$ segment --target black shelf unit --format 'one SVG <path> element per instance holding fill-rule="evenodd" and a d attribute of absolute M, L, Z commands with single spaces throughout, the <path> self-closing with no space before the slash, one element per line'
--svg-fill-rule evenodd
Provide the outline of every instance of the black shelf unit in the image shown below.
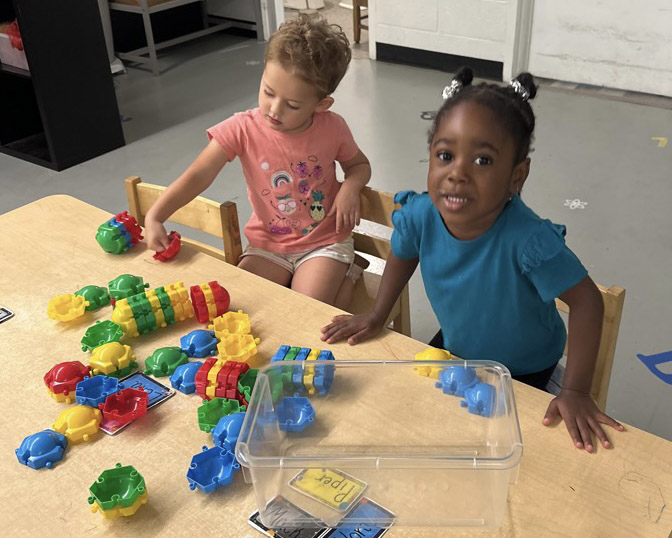
<path fill-rule="evenodd" d="M 89 0 L 0 0 L 0 21 L 7 22 L 17 18 L 30 71 L 0 64 L 0 152 L 59 171 L 125 145 L 97 2 Z"/>

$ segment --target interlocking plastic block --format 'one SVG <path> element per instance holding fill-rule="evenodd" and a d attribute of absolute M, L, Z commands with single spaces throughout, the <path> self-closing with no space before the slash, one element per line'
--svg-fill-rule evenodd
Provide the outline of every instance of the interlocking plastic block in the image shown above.
<path fill-rule="evenodd" d="M 132 362 L 128 367 L 117 370 L 109 373 L 108 376 L 115 377 L 119 379 L 122 379 L 130 375 L 138 366 L 136 362 Z"/>
<path fill-rule="evenodd" d="M 118 462 L 114 468 L 103 471 L 96 481 L 89 488 L 90 496 L 87 501 L 91 505 L 97 504 L 99 510 L 109 511 L 118 506 L 125 508 L 131 507 L 141 497 L 146 494 L 146 490 L 145 481 L 141 474 L 131 465 L 123 466 Z"/>
<path fill-rule="evenodd" d="M 219 373 L 224 367 L 226 361 L 220 359 L 216 361 L 216 362 L 208 372 L 207 381 L 207 385 L 205 393 L 205 399 L 209 400 L 215 397 L 215 392 L 218 387 L 218 377 Z"/>
<path fill-rule="evenodd" d="M 169 245 L 164 251 L 160 252 L 156 252 L 153 257 L 157 260 L 163 262 L 167 261 L 173 258 L 180 252 L 181 246 L 181 235 L 175 231 L 171 231 L 168 235 Z"/>
<path fill-rule="evenodd" d="M 313 381 L 313 386 L 321 397 L 327 394 L 333 382 L 335 371 L 334 366 L 329 364 L 320 364 L 319 361 L 331 361 L 335 360 L 332 351 L 325 350 L 320 352 L 317 358 L 318 362 L 315 366 L 315 371 Z"/>
<path fill-rule="evenodd" d="M 430 347 L 418 353 L 414 356 L 414 360 L 419 361 L 436 361 L 451 360 L 452 356 L 449 351 L 436 348 Z M 442 369 L 441 367 L 433 366 L 420 366 L 415 368 L 419 375 L 435 379 L 439 379 L 439 374 Z"/>
<path fill-rule="evenodd" d="M 144 289 L 149 287 L 149 283 L 145 283 L 142 277 L 129 274 L 122 274 L 109 282 L 108 287 L 111 298 L 117 300 L 130 297 L 144 291 Z"/>
<path fill-rule="evenodd" d="M 110 303 L 110 297 L 107 288 L 93 285 L 88 285 L 75 292 L 75 295 L 81 296 L 90 304 L 86 307 L 86 311 L 94 311 L 106 306 Z"/>
<path fill-rule="evenodd" d="M 217 363 L 218 359 L 214 358 L 209 358 L 204 361 L 200 368 L 196 373 L 194 382 L 196 391 L 199 395 L 205 396 L 208 385 L 208 375 L 213 366 Z"/>
<path fill-rule="evenodd" d="M 256 382 L 258 371 L 259 370 L 250 368 L 249 370 L 240 376 L 238 383 L 238 391 L 242 398 L 243 399 L 239 400 L 241 404 L 247 405 L 250 400 L 252 391 Z"/>
<path fill-rule="evenodd" d="M 94 349 L 91 356 L 90 361 L 91 370 L 94 375 L 102 374 L 107 375 L 113 375 L 119 371 L 130 367 L 134 368 L 138 366 L 135 360 L 135 356 L 130 346 L 122 344 L 118 342 L 110 342 Z"/>
<path fill-rule="evenodd" d="M 279 361 L 283 361 L 285 357 L 290 349 L 290 346 L 286 345 L 282 345 L 270 360 L 271 363 Z"/>
<path fill-rule="evenodd" d="M 240 467 L 232 452 L 219 447 L 208 448 L 204 446 L 202 452 L 193 457 L 187 475 L 187 479 L 190 485 L 191 490 L 198 488 L 206 493 L 210 493 L 219 487 L 228 485 L 232 482 L 234 474 Z"/>
<path fill-rule="evenodd" d="M 138 498 L 130 507 L 122 507 L 121 505 L 117 505 L 113 508 L 109 510 L 103 510 L 95 501 L 91 506 L 91 512 L 95 513 L 97 511 L 106 519 L 115 519 L 121 516 L 125 516 L 126 517 L 134 515 L 141 506 L 147 503 L 148 497 L 147 491 L 145 488 L 145 492 L 141 495 Z"/>
<path fill-rule="evenodd" d="M 227 291 L 214 280 L 206 284 L 196 285 L 190 288 L 191 299 L 197 319 L 202 323 L 206 323 L 210 320 L 222 315 L 227 311 L 230 304 L 230 297 Z"/>
<path fill-rule="evenodd" d="M 128 232 L 123 224 L 114 218 L 113 218 L 108 221 L 108 223 L 111 227 L 116 228 L 119 233 L 126 241 L 129 249 L 136 244 L 132 241 L 132 236 Z"/>
<path fill-rule="evenodd" d="M 127 235 L 126 235 L 116 226 L 115 226 L 108 220 L 98 227 L 95 239 L 104 251 L 113 254 L 121 254 L 127 251 L 132 246 Z"/>
<path fill-rule="evenodd" d="M 221 358 L 241 362 L 246 362 L 257 355 L 257 346 L 260 342 L 260 338 L 255 338 L 250 334 L 244 335 L 231 334 L 223 336 L 217 347 Z"/>
<path fill-rule="evenodd" d="M 222 417 L 212 432 L 214 445 L 219 447 L 224 448 L 233 453 L 240 433 L 246 412 L 240 412 Z"/>
<path fill-rule="evenodd" d="M 275 407 L 278 419 L 279 428 L 284 431 L 299 432 L 303 430 L 314 421 L 315 415 L 315 411 L 308 398 L 302 397 L 285 397 L 278 402 Z"/>
<path fill-rule="evenodd" d="M 75 395 L 77 403 L 81 405 L 85 405 L 96 408 L 105 401 L 108 396 L 115 393 L 122 388 L 117 378 L 109 376 L 99 375 L 91 377 L 86 377 L 76 385 Z"/>
<path fill-rule="evenodd" d="M 127 232 L 131 237 L 133 244 L 137 244 L 143 238 L 142 234 L 142 230 L 134 216 L 130 215 L 125 211 L 115 215 L 114 220 L 122 224 Z"/>
<path fill-rule="evenodd" d="M 170 378 L 171 384 L 172 387 L 186 394 L 190 394 L 196 392 L 195 377 L 202 365 L 198 362 L 190 362 L 185 364 L 178 366 Z"/>
<path fill-rule="evenodd" d="M 463 397 L 466 389 L 474 387 L 479 381 L 474 368 L 462 365 L 446 366 L 439 373 L 439 381 L 435 383 L 435 387 L 442 389 L 443 393 Z"/>
<path fill-rule="evenodd" d="M 46 373 L 43 379 L 52 397 L 58 401 L 64 401 L 69 404 L 75 400 L 75 390 L 78 383 L 86 377 L 91 375 L 90 368 L 77 361 L 70 361 L 57 364 Z"/>
<path fill-rule="evenodd" d="M 235 361 L 227 361 L 222 369 L 218 373 L 216 383 L 217 387 L 215 391 L 214 395 L 218 397 L 237 400 L 243 405 L 242 396 L 238 389 L 238 382 L 240 377 L 250 369 L 248 364 Z"/>
<path fill-rule="evenodd" d="M 90 351 L 104 344 L 111 342 L 119 342 L 123 335 L 123 331 L 120 325 L 108 320 L 103 321 L 97 321 L 93 326 L 89 327 L 81 341 L 82 351 Z"/>
<path fill-rule="evenodd" d="M 495 387 L 487 383 L 479 383 L 470 388 L 466 388 L 464 392 L 464 399 L 459 403 L 463 407 L 467 407 L 470 413 L 487 417 L 491 417 L 493 412 L 495 396 Z"/>
<path fill-rule="evenodd" d="M 28 436 L 23 440 L 20 446 L 15 452 L 19 462 L 36 470 L 44 467 L 51 469 L 53 465 L 62 459 L 67 446 L 67 438 L 62 434 L 49 429 L 46 429 L 42 431 Z"/>
<path fill-rule="evenodd" d="M 220 285 L 217 281 L 212 281 L 208 283 L 213 295 L 216 307 L 215 315 L 211 319 L 215 317 L 220 316 L 227 312 L 229 308 L 230 304 L 230 296 L 227 290 Z"/>
<path fill-rule="evenodd" d="M 251 326 L 249 316 L 239 309 L 237 312 L 227 312 L 224 314 L 213 319 L 211 324 L 208 328 L 215 331 L 215 335 L 220 338 L 227 334 L 236 334 L 241 335 L 250 334 Z"/>
<path fill-rule="evenodd" d="M 237 400 L 220 398 L 215 398 L 209 401 L 205 401 L 198 409 L 198 423 L 201 430 L 209 433 L 215 428 L 222 417 L 245 410 L 247 406 L 241 406 Z"/>
<path fill-rule="evenodd" d="M 148 395 L 142 386 L 138 388 L 126 388 L 108 396 L 104 402 L 99 404 L 99 408 L 102 412 L 104 418 L 119 424 L 125 424 L 145 415 L 147 411 Z"/>
<path fill-rule="evenodd" d="M 156 349 L 153 354 L 145 360 L 145 374 L 150 374 L 156 377 L 170 376 L 174 373 L 176 368 L 181 365 L 186 364 L 189 360 L 186 354 L 179 347 L 174 346 Z"/>
<path fill-rule="evenodd" d="M 65 435 L 70 443 L 75 444 L 83 441 L 87 441 L 99 431 L 99 427 L 102 417 L 101 411 L 88 406 L 80 405 L 76 405 L 61 412 L 52 426 L 55 431 Z"/>
<path fill-rule="evenodd" d="M 73 294 L 66 294 L 56 296 L 49 301 L 47 309 L 47 314 L 50 319 L 65 322 L 73 320 L 80 317 L 84 314 L 89 303 L 84 297 Z"/>
<path fill-rule="evenodd" d="M 189 357 L 204 358 L 215 354 L 217 350 L 218 339 L 215 336 L 214 331 L 212 331 L 201 329 L 197 329 L 180 338 L 180 347 Z"/>

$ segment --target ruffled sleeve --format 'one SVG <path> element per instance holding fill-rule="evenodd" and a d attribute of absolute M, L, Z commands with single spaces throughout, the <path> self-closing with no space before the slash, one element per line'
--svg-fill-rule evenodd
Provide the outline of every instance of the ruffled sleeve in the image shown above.
<path fill-rule="evenodd" d="M 396 194 L 394 198 L 394 202 L 401 205 L 400 209 L 393 211 L 392 216 L 392 220 L 394 227 L 391 239 L 391 248 L 395 256 L 401 259 L 411 259 L 419 257 L 420 237 L 420 230 L 416 224 L 416 219 L 414 214 L 417 210 L 414 203 L 419 195 L 413 191 L 403 191 Z"/>
<path fill-rule="evenodd" d="M 548 220 L 540 222 L 537 230 L 531 235 L 523 249 L 520 258 L 521 272 L 532 282 L 543 302 L 550 302 L 578 283 L 588 274 L 585 268 L 577 257 L 565 244 L 565 226 L 555 224 Z"/>

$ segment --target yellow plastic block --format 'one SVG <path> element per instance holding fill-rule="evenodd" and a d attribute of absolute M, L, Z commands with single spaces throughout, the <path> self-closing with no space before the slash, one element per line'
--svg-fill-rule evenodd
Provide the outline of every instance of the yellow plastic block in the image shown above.
<path fill-rule="evenodd" d="M 251 329 L 249 317 L 246 313 L 245 315 L 242 310 L 238 310 L 238 312 L 228 312 L 218 317 L 214 318 L 208 328 L 215 331 L 215 336 L 220 339 L 229 334 L 235 334 L 242 335 L 249 334 Z"/>
<path fill-rule="evenodd" d="M 174 307 L 176 303 L 181 303 L 190 302 L 190 297 L 189 293 L 187 289 L 184 285 L 183 281 L 177 281 L 177 282 L 164 286 L 164 287 L 171 301 L 171 305 Z"/>
<path fill-rule="evenodd" d="M 57 432 L 65 435 L 69 442 L 73 444 L 88 440 L 99 431 L 99 425 L 102 419 L 102 415 L 100 410 L 84 405 L 76 405 L 61 412 L 52 427 Z"/>
<path fill-rule="evenodd" d="M 304 365 L 303 383 L 309 395 L 313 395 L 317 393 L 317 391 L 314 387 L 314 378 L 315 366 Z M 318 356 L 319 356 L 320 350 L 313 349 L 306 358 L 306 361 L 316 361 Z"/>
<path fill-rule="evenodd" d="M 136 320 L 133 318 L 129 320 L 121 323 L 119 323 L 125 336 L 131 338 L 139 336 L 139 333 Z"/>
<path fill-rule="evenodd" d="M 153 312 L 161 310 L 161 305 L 159 300 L 156 294 L 155 290 L 146 290 L 145 295 L 149 302 Z"/>
<path fill-rule="evenodd" d="M 165 320 L 165 315 L 163 311 L 159 308 L 160 309 L 153 312 L 155 317 L 156 321 L 157 328 L 167 327 L 167 324 Z"/>
<path fill-rule="evenodd" d="M 257 354 L 257 346 L 260 342 L 260 338 L 255 338 L 250 334 L 244 335 L 230 334 L 224 336 L 218 345 L 218 351 L 222 359 L 232 360 L 240 362 L 247 362 Z"/>
<path fill-rule="evenodd" d="M 431 347 L 430 347 L 418 353 L 414 356 L 414 360 L 419 361 L 430 361 L 451 360 L 452 357 L 449 351 Z M 434 366 L 433 367 L 427 366 L 415 367 L 415 369 L 419 375 L 436 379 L 438 379 L 441 368 Z"/>
<path fill-rule="evenodd" d="M 135 318 L 131 308 L 128 302 L 128 299 L 121 299 L 116 301 L 112 314 L 112 321 L 121 325 L 121 324 L 129 321 Z"/>
<path fill-rule="evenodd" d="M 110 342 L 94 349 L 89 362 L 94 375 L 103 374 L 108 374 L 129 367 L 135 360 L 135 356 L 130 346 L 121 344 L 117 342 Z"/>
<path fill-rule="evenodd" d="M 182 303 L 178 302 L 172 305 L 173 309 L 175 313 L 175 321 L 183 321 L 194 317 L 193 305 L 189 302 Z"/>
<path fill-rule="evenodd" d="M 126 517 L 134 515 L 141 506 L 147 503 L 147 491 L 145 487 L 145 492 L 137 498 L 135 502 L 130 507 L 122 507 L 121 505 L 117 505 L 113 508 L 109 510 L 103 510 L 97 502 L 93 503 L 90 508 L 91 512 L 94 513 L 98 510 L 105 519 L 115 519 L 120 516 L 126 516 Z"/>
<path fill-rule="evenodd" d="M 89 303 L 84 297 L 72 294 L 57 295 L 49 301 L 47 309 L 47 314 L 50 319 L 64 322 L 72 320 L 82 316 L 85 312 L 85 310 Z"/>
<path fill-rule="evenodd" d="M 68 404 L 72 403 L 76 400 L 74 392 L 68 392 L 68 394 L 62 393 L 53 393 L 48 387 L 47 389 L 48 393 L 52 398 L 58 402 L 64 402 Z"/>

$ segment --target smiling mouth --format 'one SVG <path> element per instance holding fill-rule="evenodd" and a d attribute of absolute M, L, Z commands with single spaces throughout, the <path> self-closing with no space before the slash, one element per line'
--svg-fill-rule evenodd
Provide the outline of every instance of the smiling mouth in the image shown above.
<path fill-rule="evenodd" d="M 456 211 L 460 210 L 466 206 L 470 202 L 469 198 L 463 196 L 459 196 L 452 194 L 439 194 L 445 208 L 450 211 Z"/>

